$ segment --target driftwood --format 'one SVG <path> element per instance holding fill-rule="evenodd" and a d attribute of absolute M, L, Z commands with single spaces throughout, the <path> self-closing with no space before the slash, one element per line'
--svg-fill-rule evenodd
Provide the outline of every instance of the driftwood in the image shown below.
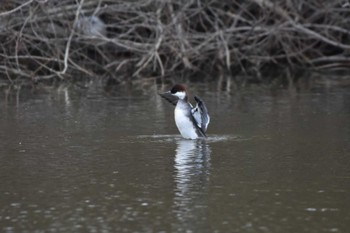
<path fill-rule="evenodd" d="M 106 0 L 3 0 L 0 6 L 0 73 L 2 77 L 11 81 L 22 79 L 37 81 L 51 79 L 69 79 L 89 77 L 111 77 L 118 82 L 127 81 L 150 77 L 164 78 L 169 76 L 193 73 L 200 75 L 222 73 L 233 75 L 241 72 L 245 73 L 254 72 L 258 74 L 262 71 L 270 72 L 276 67 L 323 69 L 340 68 L 348 69 L 350 65 L 350 5 L 347 0 L 322 1 L 316 0 L 305 1 L 301 0 L 257 0 L 239 1 L 217 0 L 164 0 L 137 0 L 128 1 Z"/>

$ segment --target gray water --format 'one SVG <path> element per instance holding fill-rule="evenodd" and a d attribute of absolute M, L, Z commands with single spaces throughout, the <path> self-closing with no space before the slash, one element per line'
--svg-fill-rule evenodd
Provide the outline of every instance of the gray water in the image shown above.
<path fill-rule="evenodd" d="M 212 120 L 208 129 L 208 140 L 186 141 L 179 136 L 173 120 L 173 106 L 158 96 L 159 88 L 155 86 L 133 91 L 122 89 L 106 92 L 101 89 L 69 87 L 49 90 L 23 90 L 5 95 L 0 100 L 0 232 L 336 232 L 350 232 L 350 88 L 332 87 L 320 87 L 297 93 L 280 90 L 274 92 L 261 88 L 250 88 L 230 93 L 216 90 L 213 86 L 194 85 L 192 91 L 205 101 L 210 112 Z"/>

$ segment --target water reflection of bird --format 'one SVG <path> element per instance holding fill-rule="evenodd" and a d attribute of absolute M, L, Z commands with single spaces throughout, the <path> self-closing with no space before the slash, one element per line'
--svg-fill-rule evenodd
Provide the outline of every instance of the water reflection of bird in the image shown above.
<path fill-rule="evenodd" d="M 159 95 L 166 99 L 173 104 L 176 105 L 174 113 L 175 117 L 175 121 L 176 125 L 182 136 L 187 139 L 194 139 L 206 137 L 205 133 L 207 129 L 210 119 L 207 108 L 202 100 L 196 96 L 193 96 L 197 103 L 195 107 L 190 104 L 185 86 L 180 84 L 176 84 L 171 90 Z"/>
<path fill-rule="evenodd" d="M 190 221 L 194 218 L 200 218 L 205 216 L 205 210 L 201 211 L 201 207 L 206 206 L 206 202 L 207 190 L 209 182 L 210 168 L 210 155 L 211 151 L 206 141 L 207 140 L 179 140 L 177 143 L 174 168 L 175 168 L 175 177 L 174 175 L 175 189 L 174 208 L 178 222 L 176 228 L 181 227 L 197 228 L 192 223 L 197 221 Z M 191 223 L 191 226 L 183 226 L 187 223 Z"/>

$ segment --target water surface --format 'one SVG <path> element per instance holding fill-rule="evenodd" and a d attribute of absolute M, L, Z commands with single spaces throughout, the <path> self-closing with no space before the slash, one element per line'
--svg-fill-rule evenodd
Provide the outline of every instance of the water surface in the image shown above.
<path fill-rule="evenodd" d="M 0 175 L 1 179 L 0 198 L 0 232 L 7 232 L 339 232 L 348 232 L 350 224 L 350 88 L 319 88 L 294 94 L 282 90 L 272 93 L 268 90 L 242 90 L 233 93 L 219 92 L 211 86 L 198 86 L 193 92 L 200 95 L 206 103 L 211 115 L 207 140 L 189 141 L 180 137 L 173 121 L 173 106 L 156 95 L 160 88 L 155 87 L 145 90 L 105 92 L 101 89 L 83 89 L 68 87 L 42 92 L 29 90 L 0 99 Z"/>

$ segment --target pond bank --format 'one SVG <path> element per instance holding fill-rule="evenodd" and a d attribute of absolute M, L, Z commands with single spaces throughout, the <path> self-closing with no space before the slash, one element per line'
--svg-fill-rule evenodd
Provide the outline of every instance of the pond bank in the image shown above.
<path fill-rule="evenodd" d="M 267 0 L 231 1 L 126 1 L 84 0 L 77 1 L 65 0 L 27 1 L 21 5 L 12 1 L 6 1 L 0 7 L 0 38 L 3 42 L 0 48 L 0 76 L 11 82 L 26 80 L 34 83 L 60 80 L 75 81 L 80 77 L 92 79 L 99 76 L 113 84 L 122 84 L 153 78 L 160 82 L 165 82 L 175 76 L 182 77 L 195 77 L 203 82 L 214 78 L 206 74 L 215 74 L 233 77 L 254 77 L 243 81 L 270 82 L 265 77 L 288 70 L 292 73 L 303 71 L 348 70 L 350 62 L 349 54 L 349 40 L 350 8 L 348 4 L 337 1 L 325 2 L 315 0 L 307 1 L 298 0 L 293 2 L 280 0 L 272 2 Z"/>

